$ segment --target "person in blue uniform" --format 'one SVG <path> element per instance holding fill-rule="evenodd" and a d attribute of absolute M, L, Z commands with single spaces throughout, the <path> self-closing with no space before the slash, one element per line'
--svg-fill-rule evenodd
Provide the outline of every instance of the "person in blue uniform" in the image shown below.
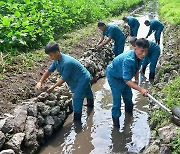
<path fill-rule="evenodd" d="M 99 28 L 102 32 L 102 36 L 99 41 L 97 45 L 98 50 L 99 49 L 103 47 L 104 45 L 108 44 L 111 40 L 112 39 L 113 39 L 115 43 L 114 42 L 114 46 L 113 51 L 115 56 L 117 56 L 122 53 L 123 53 L 125 44 L 125 37 L 123 33 L 119 27 L 115 25 L 106 25 L 105 23 L 101 22 L 99 22 L 98 25 Z M 105 36 L 107 36 L 107 38 L 104 42 Z"/>
<path fill-rule="evenodd" d="M 72 57 L 69 56 L 61 53 L 58 44 L 55 42 L 51 42 L 47 44 L 45 49 L 45 53 L 49 55 L 51 60 L 54 60 L 47 70 L 42 76 L 40 80 L 37 84 L 35 88 L 37 90 L 39 90 L 42 86 L 45 81 L 51 74 L 53 72 L 56 70 L 61 76 L 61 77 L 57 82 L 57 83 L 50 87 L 47 91 L 47 92 L 51 92 L 55 87 L 60 86 L 65 82 L 68 84 L 72 92 L 74 93 L 73 98 L 73 102 L 74 120 L 80 121 L 81 119 L 83 102 L 84 98 L 87 98 L 87 106 L 89 107 L 93 107 L 94 105 L 93 93 L 92 92 L 90 82 L 90 74 L 86 68 L 77 60 Z"/>
<path fill-rule="evenodd" d="M 149 31 L 146 37 L 147 38 L 153 33 L 151 32 L 155 32 L 154 37 L 155 35 L 155 42 L 158 44 L 160 44 L 161 31 L 162 32 L 164 28 L 164 25 L 159 21 L 155 19 L 154 19 L 150 21 L 148 20 L 147 20 L 143 23 L 147 26 L 151 26 L 150 27 Z"/>
<path fill-rule="evenodd" d="M 112 115 L 113 123 L 115 127 L 119 127 L 119 118 L 121 115 L 121 95 L 123 99 L 123 100 L 125 104 L 125 112 L 132 114 L 133 110 L 133 106 L 132 97 L 133 96 L 131 88 L 138 90 L 143 96 L 147 96 L 148 92 L 149 91 L 139 86 L 138 85 L 139 70 L 142 62 L 148 51 L 149 43 L 146 39 L 142 38 L 141 38 L 136 41 L 136 47 L 134 47 L 134 50 L 132 50 L 125 52 L 114 58 L 114 59 L 110 65 L 109 64 L 106 71 L 106 75 L 112 92 L 113 100 Z M 133 77 L 135 77 L 135 81 L 131 81 Z"/>
<path fill-rule="evenodd" d="M 148 40 L 150 45 L 148 49 L 148 53 L 145 57 L 142 64 L 141 73 L 145 74 L 145 71 L 148 64 L 150 63 L 150 67 L 149 65 L 150 70 L 149 77 L 149 81 L 153 82 L 155 77 L 155 73 L 156 67 L 158 60 L 158 59 L 160 55 L 160 49 L 159 45 L 155 43 L 152 41 Z M 131 43 L 134 48 L 137 40 L 137 38 L 133 37 L 131 38 L 130 39 L 130 43 Z"/>
<path fill-rule="evenodd" d="M 123 19 L 122 20 L 127 23 L 128 23 L 128 24 L 130 27 L 130 34 L 133 38 L 133 36 L 136 37 L 137 35 L 140 24 L 138 20 L 136 18 L 129 16 L 127 17 L 123 17 Z"/>

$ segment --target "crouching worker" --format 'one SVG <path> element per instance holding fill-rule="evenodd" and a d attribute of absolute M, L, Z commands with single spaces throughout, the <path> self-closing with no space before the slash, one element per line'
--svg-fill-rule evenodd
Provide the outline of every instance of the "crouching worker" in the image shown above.
<path fill-rule="evenodd" d="M 143 96 L 147 96 L 148 90 L 145 89 L 137 85 L 138 81 L 139 74 L 139 70 L 141 65 L 142 60 L 146 55 L 148 51 L 149 44 L 147 40 L 143 38 L 136 40 L 136 47 L 134 47 L 134 50 L 131 50 L 123 53 L 115 58 L 110 65 L 108 65 L 107 69 L 106 74 L 108 81 L 109 84 L 111 88 L 113 99 L 112 115 L 113 123 L 115 127 L 119 127 L 119 118 L 121 115 L 121 95 L 125 104 L 125 112 L 132 114 L 133 111 L 132 92 L 131 88 L 138 90 Z M 131 81 L 134 76 L 135 78 L 135 82 Z"/>
<path fill-rule="evenodd" d="M 145 74 L 145 71 L 148 64 L 150 63 L 149 69 L 150 67 L 149 80 L 151 82 L 153 82 L 155 77 L 155 71 L 158 59 L 160 55 L 160 49 L 159 45 L 153 42 L 154 41 L 149 41 L 148 39 L 150 45 L 148 49 L 148 53 L 145 57 L 142 64 L 141 73 L 144 74 Z M 137 38 L 133 37 L 131 39 L 130 37 L 130 42 L 134 48 L 136 45 Z"/>
<path fill-rule="evenodd" d="M 48 92 L 51 92 L 55 87 L 60 86 L 65 82 L 70 86 L 70 88 L 73 93 L 73 102 L 74 120 L 81 121 L 82 110 L 83 102 L 84 98 L 87 98 L 87 106 L 89 107 L 93 107 L 94 105 L 93 93 L 92 92 L 90 82 L 90 74 L 86 68 L 77 60 L 65 54 L 61 54 L 58 44 L 54 42 L 51 42 L 46 45 L 45 49 L 45 53 L 49 55 L 51 60 L 55 60 L 53 62 L 48 69 L 43 75 L 40 80 L 37 84 L 35 88 L 36 88 L 36 90 L 40 89 L 45 80 L 52 74 L 56 69 L 61 76 L 61 77 L 59 81 L 48 89 Z"/>
<path fill-rule="evenodd" d="M 103 47 L 104 45 L 108 44 L 111 40 L 112 38 L 115 41 L 113 51 L 115 56 L 117 56 L 122 53 L 123 53 L 125 44 L 125 39 L 126 39 L 123 33 L 119 27 L 115 25 L 106 25 L 105 23 L 101 22 L 98 23 L 98 28 L 102 31 L 102 35 L 97 45 L 98 50 L 99 49 Z M 107 36 L 107 38 L 104 42 L 104 37 Z"/>

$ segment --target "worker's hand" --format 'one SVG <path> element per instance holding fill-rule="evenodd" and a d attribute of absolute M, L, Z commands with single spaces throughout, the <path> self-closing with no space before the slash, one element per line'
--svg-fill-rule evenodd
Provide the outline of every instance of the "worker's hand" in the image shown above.
<path fill-rule="evenodd" d="M 140 92 L 144 97 L 147 97 L 148 95 L 148 90 L 143 88 L 142 88 Z"/>
<path fill-rule="evenodd" d="M 96 47 L 99 49 L 101 49 L 103 46 L 104 45 L 100 44 Z"/>
<path fill-rule="evenodd" d="M 48 91 L 46 92 L 50 93 L 54 90 L 55 86 L 54 85 L 52 86 L 46 90 Z"/>
<path fill-rule="evenodd" d="M 35 91 L 39 91 L 41 89 L 42 85 L 42 83 L 40 82 L 38 82 L 35 87 Z"/>

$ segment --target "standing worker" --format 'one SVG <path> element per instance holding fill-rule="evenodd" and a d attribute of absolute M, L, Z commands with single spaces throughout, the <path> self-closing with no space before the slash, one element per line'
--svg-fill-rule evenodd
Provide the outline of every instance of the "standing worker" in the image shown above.
<path fill-rule="evenodd" d="M 122 21 L 123 20 L 126 24 L 127 22 L 130 27 L 130 31 L 131 33 L 130 34 L 133 38 L 133 36 L 136 37 L 137 37 L 138 30 L 140 25 L 139 21 L 135 18 L 130 16 L 126 17 L 123 17 Z"/>
<path fill-rule="evenodd" d="M 119 118 L 121 115 L 121 95 L 125 104 L 125 112 L 132 114 L 133 110 L 133 106 L 132 97 L 133 96 L 131 88 L 138 90 L 143 96 L 147 96 L 148 92 L 149 91 L 137 85 L 138 81 L 139 74 L 139 70 L 141 65 L 142 60 L 146 55 L 148 51 L 149 43 L 146 39 L 142 38 L 136 41 L 136 45 L 133 50 L 128 51 L 121 54 L 114 59 L 110 65 L 108 65 L 107 69 L 106 74 L 108 81 L 109 84 L 111 88 L 113 99 L 112 115 L 113 123 L 115 127 L 119 127 Z M 131 81 L 134 76 L 135 78 L 135 82 Z"/>
<path fill-rule="evenodd" d="M 105 23 L 101 22 L 99 22 L 98 25 L 99 28 L 102 32 L 102 36 L 100 40 L 97 45 L 98 50 L 99 49 L 103 47 L 104 45 L 108 44 L 111 40 L 112 38 L 115 41 L 113 51 L 115 55 L 116 56 L 117 56 L 122 53 L 123 53 L 125 44 L 125 37 L 123 33 L 119 27 L 115 25 L 106 25 Z M 106 36 L 108 37 L 104 42 L 104 37 Z"/>
<path fill-rule="evenodd" d="M 143 23 L 147 26 L 151 26 L 150 27 L 149 31 L 146 37 L 147 39 L 149 35 L 150 36 L 152 33 L 153 32 L 155 31 L 155 35 L 154 33 L 155 39 L 155 41 L 159 46 L 160 42 L 161 32 L 163 31 L 164 27 L 164 25 L 159 21 L 155 19 L 154 19 L 150 21 L 148 20 L 147 20 Z"/>
<path fill-rule="evenodd" d="M 48 69 L 43 75 L 40 80 L 37 84 L 35 88 L 37 90 L 39 90 L 44 82 L 51 74 L 53 72 L 54 72 L 56 69 L 61 76 L 61 77 L 57 82 L 56 84 L 50 87 L 47 91 L 47 92 L 51 92 L 55 87 L 60 86 L 65 82 L 69 85 L 71 90 L 74 94 L 73 99 L 74 121 L 81 121 L 82 110 L 83 102 L 84 98 L 87 98 L 87 106 L 89 107 L 93 107 L 94 105 L 93 93 L 92 92 L 90 82 L 90 74 L 86 68 L 77 60 L 67 55 L 60 53 L 60 50 L 58 44 L 54 42 L 51 42 L 46 45 L 45 52 L 47 54 L 50 56 L 50 59 L 54 60 L 53 62 Z"/>
<path fill-rule="evenodd" d="M 159 45 L 153 42 L 154 41 L 149 41 L 148 39 L 150 45 L 148 50 L 148 54 L 145 57 L 142 64 L 141 73 L 145 74 L 145 71 L 148 64 L 150 63 L 150 67 L 149 80 L 151 82 L 153 82 L 155 77 L 155 71 L 158 59 L 160 55 L 160 49 Z M 133 37 L 130 39 L 130 43 L 131 43 L 133 47 L 135 47 L 137 39 L 138 38 Z"/>

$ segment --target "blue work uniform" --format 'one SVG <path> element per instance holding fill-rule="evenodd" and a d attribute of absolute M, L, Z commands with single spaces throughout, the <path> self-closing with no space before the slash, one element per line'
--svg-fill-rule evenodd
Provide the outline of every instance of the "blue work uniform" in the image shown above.
<path fill-rule="evenodd" d="M 135 18 L 130 16 L 126 18 L 128 18 L 128 24 L 130 27 L 131 36 L 133 37 L 137 37 L 137 35 L 140 24 L 138 20 Z"/>
<path fill-rule="evenodd" d="M 148 33 L 147 36 L 150 36 L 154 30 L 155 32 L 155 34 L 154 34 L 156 42 L 158 40 L 160 40 L 161 32 L 163 31 L 164 27 L 164 25 L 159 21 L 155 19 L 154 19 L 150 21 L 150 28 Z"/>
<path fill-rule="evenodd" d="M 121 95 L 123 99 L 123 100 L 125 104 L 125 110 L 128 110 L 128 108 L 132 108 L 133 107 L 132 96 L 133 96 L 131 88 L 124 82 L 130 81 L 139 70 L 142 62 L 142 60 L 138 59 L 133 49 L 129 51 L 125 52 L 116 57 L 115 58 L 110 65 L 108 65 L 107 69 L 106 74 L 108 81 L 109 84 L 111 88 L 113 98 L 112 117 L 115 118 L 120 117 L 121 115 Z"/>
<path fill-rule="evenodd" d="M 151 73 L 155 73 L 155 71 L 158 59 L 160 55 L 160 48 L 158 44 L 148 40 L 150 45 L 148 49 L 148 53 L 145 57 L 143 61 L 143 62 L 142 66 L 146 66 L 145 67 L 150 63 L 150 71 Z"/>
<path fill-rule="evenodd" d="M 83 101 L 85 97 L 89 99 L 93 99 L 93 94 L 91 89 L 90 80 L 90 74 L 86 68 L 77 60 L 65 54 L 61 54 L 60 56 L 60 60 L 54 60 L 53 62 L 48 69 L 49 72 L 54 72 L 56 69 L 61 76 L 62 80 L 64 80 L 69 86 L 72 92 L 74 93 L 73 98 L 73 109 L 75 113 L 81 113 L 82 111 Z"/>
<path fill-rule="evenodd" d="M 113 51 L 115 55 L 116 56 L 117 56 L 123 52 L 124 51 L 125 41 L 125 37 L 123 33 L 119 27 L 115 25 L 107 25 L 106 28 L 106 30 L 102 32 L 103 35 L 109 37 L 110 37 L 115 41 Z"/>

